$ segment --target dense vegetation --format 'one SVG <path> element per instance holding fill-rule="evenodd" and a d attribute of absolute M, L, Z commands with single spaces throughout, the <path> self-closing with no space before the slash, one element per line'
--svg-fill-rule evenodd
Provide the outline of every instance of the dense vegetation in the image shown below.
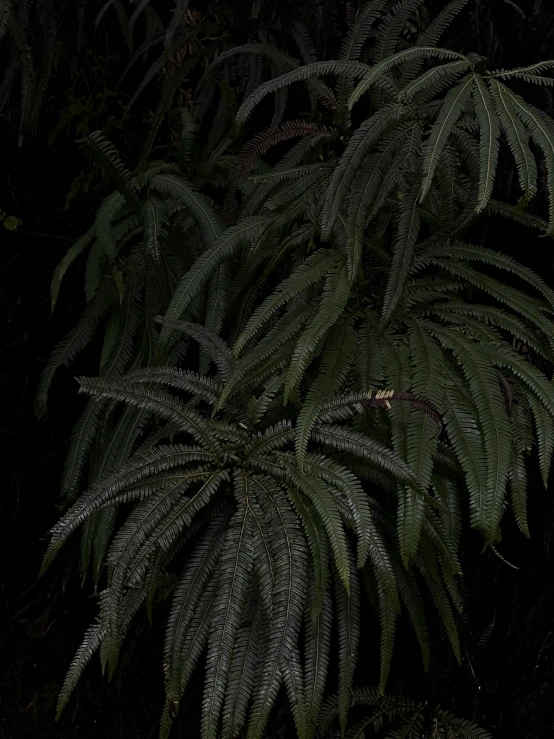
<path fill-rule="evenodd" d="M 64 192 L 68 213 L 82 213 L 103 198 L 89 227 L 71 246 L 53 273 L 51 308 L 60 301 L 73 270 L 84 287 L 85 306 L 47 362 L 36 392 L 35 411 L 43 419 L 51 386 L 59 403 L 74 395 L 74 384 L 58 369 L 79 366 L 79 391 L 89 397 L 71 434 L 61 478 L 64 512 L 51 530 L 42 571 L 80 535 L 80 576 L 99 607 L 62 685 L 58 705 L 59 716 L 96 651 L 108 676 L 129 682 L 128 653 L 148 654 L 150 716 L 161 711 L 161 738 L 194 728 L 203 738 L 285 736 L 485 737 L 514 729 L 487 697 L 516 689 L 499 674 L 501 659 L 484 654 L 491 640 L 533 639 L 534 661 L 526 709 L 515 709 L 520 732 L 528 721 L 534 737 L 549 733 L 543 665 L 550 646 L 551 590 L 541 581 L 513 595 L 514 571 L 526 564 L 537 529 L 549 534 L 540 487 L 548 488 L 554 440 L 554 291 L 543 264 L 554 230 L 554 124 L 549 113 L 553 63 L 546 56 L 505 65 L 494 3 L 478 9 L 468 0 L 309 4 L 301 9 L 267 3 L 198 12 L 185 1 L 171 11 L 156 2 L 116 3 L 93 13 L 86 4 L 60 25 L 64 4 L 5 3 L 0 23 L 8 65 L 1 88 L 6 135 L 21 149 L 37 139 L 50 84 L 62 90 L 63 114 L 49 133 L 51 144 L 76 133 L 92 164 Z M 97 61 L 95 93 L 82 97 L 80 71 L 65 80 L 61 59 L 111 58 L 127 59 L 123 78 Z M 534 555 L 546 579 L 548 544 Z M 17 231 L 21 224 L 14 209 L 4 225 Z M 516 8 L 525 19 L 541 16 L 537 4 L 532 11 Z M 166 687 L 163 701 L 150 689 L 157 681 Z M 535 242 L 540 261 L 520 245 Z M 463 687 L 445 691 L 445 677 Z M 97 45 L 84 51 L 89 33 Z"/>

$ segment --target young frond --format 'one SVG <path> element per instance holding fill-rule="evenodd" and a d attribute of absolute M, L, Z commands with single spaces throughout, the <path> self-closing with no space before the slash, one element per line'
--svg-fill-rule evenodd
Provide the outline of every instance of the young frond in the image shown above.
<path fill-rule="evenodd" d="M 419 184 L 412 186 L 410 190 L 402 199 L 400 205 L 397 229 L 393 250 L 393 256 L 383 303 L 381 319 L 381 329 L 387 326 L 391 321 L 403 295 L 407 279 L 409 275 L 413 256 L 413 251 L 420 231 L 420 216 L 417 203 L 418 202 Z"/>

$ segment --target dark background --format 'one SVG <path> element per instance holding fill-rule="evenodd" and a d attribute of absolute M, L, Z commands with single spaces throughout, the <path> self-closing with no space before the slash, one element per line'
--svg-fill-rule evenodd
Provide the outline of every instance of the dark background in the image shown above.
<path fill-rule="evenodd" d="M 73 373 L 94 374 L 94 347 L 68 371 L 60 372 L 53 386 L 48 418 L 37 422 L 32 407 L 35 385 L 54 345 L 70 327 L 83 302 L 81 273 L 74 267 L 65 283 L 54 316 L 50 315 L 49 285 L 54 268 L 66 249 L 88 227 L 107 185 L 91 168 L 74 139 L 100 127 L 131 155 L 139 149 L 145 119 L 153 104 L 147 93 L 131 119 L 121 122 L 125 93 L 116 87 L 128 53 L 117 28 L 107 23 L 95 35 L 92 21 L 83 48 L 75 48 L 75 27 L 70 17 L 59 31 L 63 61 L 53 73 L 36 134 L 17 144 L 18 120 L 12 112 L 0 114 L 0 209 L 21 219 L 22 225 L 14 233 L 0 227 L 0 239 L 3 360 L 0 365 L 3 401 L 1 434 L 3 485 L 0 501 L 1 548 L 0 739 L 49 738 L 135 737 L 141 739 L 157 736 L 162 690 L 160 629 L 141 622 L 132 634 L 113 683 L 102 680 L 97 659 L 86 672 L 59 725 L 53 723 L 57 693 L 84 630 L 95 616 L 96 608 L 88 587 L 81 589 L 78 564 L 79 538 L 73 538 L 49 573 L 40 582 L 37 577 L 49 527 L 57 520 L 59 480 L 68 439 L 80 406 Z M 491 554 L 481 555 L 479 540 L 466 536 L 463 555 L 467 609 L 460 626 L 464 658 L 460 669 L 438 640 L 429 674 L 422 675 L 418 652 L 407 630 L 399 629 L 390 686 L 419 698 L 437 701 L 505 739 L 539 739 L 554 736 L 554 601 L 552 535 L 554 523 L 553 486 L 545 493 L 535 469 L 529 493 L 531 541 L 524 540 L 506 519 L 502 552 L 519 570 L 514 570 Z M 470 1 L 468 10 L 442 45 L 477 51 L 489 57 L 489 66 L 507 68 L 554 57 L 554 7 L 548 3 L 504 0 Z M 249 21 L 243 0 L 232 0 L 217 17 L 229 45 L 247 41 L 258 25 L 268 24 L 286 45 L 287 27 L 298 13 L 310 14 L 309 4 L 267 2 L 258 21 Z M 554 284 L 554 250 L 551 243 L 512 225 L 492 222 L 484 236 L 485 242 L 514 256 Z M 194 694 L 182 713 L 176 736 L 195 725 Z M 512 200 L 512 171 L 507 165 L 499 174 L 499 194 Z M 548 88 L 532 90 L 539 105 L 553 114 L 554 106 Z M 360 665 L 359 683 L 375 681 L 376 665 Z M 336 15 L 336 34 L 343 33 L 340 21 L 346 3 L 328 1 Z M 63 125 L 63 112 L 77 101 L 85 109 Z M 361 638 L 375 640 L 375 626 L 369 615 Z M 441 7 L 441 2 L 427 2 L 430 11 Z M 75 194 L 66 208 L 66 200 L 71 187 Z"/>

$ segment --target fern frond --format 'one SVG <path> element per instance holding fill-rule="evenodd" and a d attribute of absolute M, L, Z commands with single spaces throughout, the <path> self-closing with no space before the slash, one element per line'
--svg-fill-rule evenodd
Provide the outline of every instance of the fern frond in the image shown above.
<path fill-rule="evenodd" d="M 260 597 L 251 586 L 252 593 L 249 597 L 246 617 L 238 632 L 232 658 L 222 715 L 222 739 L 233 739 L 238 731 L 243 729 L 246 723 L 248 704 L 255 688 L 255 679 L 257 666 L 262 658 L 262 644 L 261 639 L 264 614 Z"/>
<path fill-rule="evenodd" d="M 419 234 L 420 224 L 420 219 L 417 206 L 419 189 L 419 183 L 412 186 L 408 194 L 404 195 L 400 203 L 399 220 L 393 250 L 393 258 L 384 297 L 381 318 L 381 330 L 389 324 L 402 297 L 411 266 L 414 247 Z"/>
<path fill-rule="evenodd" d="M 490 361 L 492 365 L 501 368 L 507 369 L 522 381 L 533 395 L 540 401 L 548 412 L 554 417 L 554 386 L 540 371 L 508 346 L 500 346 L 496 344 L 485 344 L 483 348 L 483 353 Z"/>
<path fill-rule="evenodd" d="M 402 106 L 396 102 L 384 106 L 358 128 L 351 138 L 334 171 L 327 189 L 322 211 L 321 233 L 325 242 L 329 240 L 336 218 L 358 172 L 368 154 L 388 129 L 401 120 L 403 112 Z"/>
<path fill-rule="evenodd" d="M 416 12 L 422 0 L 400 0 L 393 5 L 390 11 L 384 18 L 377 32 L 372 51 L 372 55 L 378 62 L 394 54 L 396 48 L 400 37 L 401 32 L 412 13 Z"/>
<path fill-rule="evenodd" d="M 445 348 L 451 350 L 461 366 L 472 393 L 482 430 L 487 462 L 487 477 L 486 498 L 477 515 L 477 525 L 487 537 L 494 539 L 497 534 L 499 522 L 502 515 L 509 465 L 510 436 L 508 419 L 504 401 L 493 368 L 482 354 L 473 351 L 474 343 L 463 336 L 456 336 L 454 332 L 426 325 L 425 329 L 435 336 Z"/>
<path fill-rule="evenodd" d="M 313 597 L 310 610 L 306 609 L 306 618 L 309 612 L 313 623 L 317 619 L 321 611 L 327 591 L 330 571 L 329 566 L 329 541 L 322 522 L 313 505 L 309 503 L 301 493 L 290 487 L 288 491 L 288 495 L 304 527 L 311 556 L 313 572 Z"/>
<path fill-rule="evenodd" d="M 84 469 L 90 452 L 100 428 L 102 417 L 106 409 L 106 402 L 99 403 L 91 399 L 87 404 L 79 420 L 73 429 L 63 471 L 61 487 L 65 498 L 69 501 L 74 500 L 78 493 Z"/>
<path fill-rule="evenodd" d="M 387 3 L 387 0 L 371 0 L 363 5 L 358 12 L 355 21 L 350 27 L 347 34 L 342 42 L 340 51 L 338 57 L 341 60 L 358 60 L 370 31 L 375 21 L 379 19 L 382 12 Z"/>
<path fill-rule="evenodd" d="M 464 60 L 457 60 L 437 67 L 433 67 L 408 83 L 400 90 L 399 94 L 400 100 L 411 100 L 419 93 L 424 92 L 428 94 L 440 92 L 444 85 L 450 84 L 463 72 L 469 71 L 470 65 L 468 61 Z"/>
<path fill-rule="evenodd" d="M 125 585 L 131 568 L 136 569 L 135 559 L 143 544 L 150 538 L 151 544 L 155 543 L 163 549 L 167 549 L 183 528 L 189 525 L 195 514 L 206 505 L 217 490 L 222 481 L 228 479 L 227 474 L 217 471 L 211 473 L 198 489 L 189 498 L 179 499 L 192 481 L 184 476 L 136 506 L 114 539 L 108 554 L 108 563 L 111 573 L 105 599 L 105 608 L 109 625 L 108 637 L 104 643 L 102 656 L 104 667 L 107 663 L 112 675 L 116 665 L 122 636 L 119 624 L 119 611 Z"/>
<path fill-rule="evenodd" d="M 437 43 L 444 32 L 454 19 L 467 4 L 467 0 L 452 0 L 432 19 L 419 35 L 416 42 L 416 46 L 435 45 Z M 407 80 L 412 79 L 419 69 L 423 60 L 418 60 L 408 64 L 400 76 L 400 85 Z"/>
<path fill-rule="evenodd" d="M 287 279 L 282 282 L 273 295 L 268 296 L 262 305 L 253 313 L 244 330 L 235 343 L 234 352 L 236 357 L 244 347 L 256 334 L 275 312 L 309 287 L 322 279 L 336 266 L 340 259 L 339 254 L 334 250 L 320 249 L 304 261 Z"/>
<path fill-rule="evenodd" d="M 538 216 L 522 210 L 516 206 L 512 206 L 508 204 L 492 199 L 487 206 L 487 212 L 493 215 L 501 216 L 535 229 L 547 229 L 547 222 Z"/>
<path fill-rule="evenodd" d="M 534 421 L 535 431 L 538 447 L 538 453 L 542 480 L 546 490 L 549 479 L 552 459 L 552 455 L 554 450 L 554 420 L 549 412 L 547 412 L 543 404 L 535 397 L 531 395 L 528 400 Z"/>
<path fill-rule="evenodd" d="M 86 147 L 91 154 L 108 173 L 116 186 L 120 193 L 128 197 L 132 202 L 137 203 L 136 188 L 132 173 L 125 165 L 121 159 L 117 150 L 101 131 L 96 130 L 79 142 Z"/>
<path fill-rule="evenodd" d="M 514 68 L 510 70 L 494 70 L 489 73 L 492 78 L 507 79 L 513 77 L 517 78 L 520 77 L 524 79 L 527 76 L 537 77 L 542 72 L 554 68 L 554 60 L 546 60 L 523 67 Z"/>
<path fill-rule="evenodd" d="M 216 366 L 222 380 L 225 381 L 229 375 L 233 364 L 233 358 L 229 348 L 223 339 L 207 327 L 187 321 L 174 321 L 162 319 L 159 322 L 164 326 L 180 331 L 194 338 L 199 344 Z"/>
<path fill-rule="evenodd" d="M 285 73 L 259 86 L 241 105 L 236 115 L 236 122 L 243 125 L 251 115 L 253 111 L 267 95 L 295 82 L 306 81 L 327 75 L 346 75 L 353 78 L 360 77 L 367 73 L 370 68 L 367 65 L 352 61 L 319 61 L 313 64 L 306 65 Z"/>
<path fill-rule="evenodd" d="M 224 233 L 224 226 L 220 218 L 206 197 L 199 193 L 193 185 L 183 178 L 170 174 L 155 175 L 151 182 L 152 189 L 164 196 L 183 202 L 193 217 L 198 222 L 207 246 L 217 240 Z"/>
<path fill-rule="evenodd" d="M 284 662 L 282 667 L 283 677 L 289 703 L 291 707 L 295 727 L 298 736 L 306 736 L 306 710 L 304 686 L 303 672 L 300 657 L 299 650 L 295 648 L 288 659 Z"/>
<path fill-rule="evenodd" d="M 437 709 L 437 715 L 442 724 L 447 727 L 447 731 L 452 730 L 462 739 L 491 739 L 491 734 L 471 721 L 457 717 L 442 709 Z"/>
<path fill-rule="evenodd" d="M 308 392 L 304 403 L 297 420 L 296 447 L 297 461 L 300 469 L 302 469 L 312 427 L 315 423 L 322 403 L 339 391 L 346 378 L 354 355 L 356 336 L 353 329 L 353 321 L 347 321 L 333 334 L 324 351 L 318 375 Z"/>
<path fill-rule="evenodd" d="M 133 371 L 125 375 L 125 381 L 130 383 L 163 384 L 176 389 L 185 391 L 212 404 L 217 400 L 221 387 L 217 380 L 199 375 L 193 372 L 172 367 L 152 367 Z"/>
<path fill-rule="evenodd" d="M 45 416 L 47 403 L 47 395 L 53 378 L 58 368 L 69 363 L 90 341 L 100 321 L 111 307 L 116 297 L 116 287 L 111 276 L 104 279 L 100 289 L 84 310 L 77 324 L 52 352 L 50 359 L 42 375 L 36 391 L 35 406 L 35 412 L 38 418 Z"/>
<path fill-rule="evenodd" d="M 500 124 L 493 105 L 493 100 L 489 89 L 481 76 L 476 73 L 475 78 L 475 84 L 472 91 L 476 115 L 480 129 L 480 170 L 478 202 L 476 208 L 477 212 L 482 211 L 488 202 L 492 193 L 498 160 L 500 129 Z"/>
<path fill-rule="evenodd" d="M 320 132 L 320 128 L 317 124 L 302 120 L 288 121 L 275 127 L 271 126 L 257 134 L 250 140 L 236 159 L 234 167 L 230 177 L 229 186 L 221 211 L 223 219 L 228 222 L 236 210 L 235 195 L 241 179 L 247 176 L 251 170 L 256 160 L 265 154 L 269 148 L 281 142 L 300 136 L 314 135 Z"/>
<path fill-rule="evenodd" d="M 423 177 L 419 201 L 421 204 L 431 187 L 433 177 L 451 132 L 461 115 L 470 98 L 475 77 L 471 74 L 463 78 L 461 82 L 452 88 L 445 97 L 439 113 L 425 146 L 423 158 Z"/>
<path fill-rule="evenodd" d="M 312 618 L 306 610 L 305 629 L 306 636 L 305 647 L 305 677 L 307 737 L 312 737 L 317 727 L 317 722 L 324 697 L 330 658 L 333 611 L 333 606 L 330 593 L 326 591 L 316 618 Z M 309 600 L 314 600 L 317 587 L 312 585 L 308 595 Z"/>
<path fill-rule="evenodd" d="M 87 629 L 82 642 L 76 653 L 63 683 L 58 700 L 57 709 L 56 720 L 59 720 L 63 711 L 85 668 L 99 648 L 103 639 L 107 633 L 107 626 L 103 626 L 99 623 L 95 623 Z"/>
<path fill-rule="evenodd" d="M 220 399 L 216 405 L 215 410 L 218 410 L 244 379 L 251 376 L 253 369 L 278 352 L 280 348 L 287 345 L 300 331 L 312 312 L 308 306 L 302 303 L 297 305 L 293 304 L 275 324 L 271 330 L 260 340 L 254 348 L 243 357 L 237 360 L 232 373 L 224 388 Z"/>
<path fill-rule="evenodd" d="M 288 658 L 294 648 L 301 627 L 304 608 L 307 559 L 306 545 L 296 517 L 286 497 L 273 481 L 256 476 L 255 481 L 256 495 L 266 517 L 266 524 L 271 534 L 271 545 L 275 568 L 275 582 L 273 600 L 273 613 L 269 629 L 269 649 L 250 712 L 250 719 L 246 736 L 250 739 L 260 739 L 262 735 L 277 695 L 281 679 L 281 663 Z"/>
<path fill-rule="evenodd" d="M 187 638 L 188 629 L 200 599 L 219 559 L 224 542 L 226 529 L 229 519 L 229 513 L 220 516 L 212 522 L 189 557 L 186 567 L 180 579 L 174 594 L 166 628 L 164 647 L 164 659 L 168 667 L 166 674 L 166 691 L 168 698 L 174 696 L 182 679 L 181 668 L 185 652 L 183 648 Z"/>
<path fill-rule="evenodd" d="M 529 104 L 501 83 L 497 83 L 497 89 L 503 93 L 508 104 L 529 132 L 530 136 L 543 153 L 545 160 L 548 182 L 549 212 L 549 223 L 546 235 L 552 235 L 554 231 L 554 127 L 552 123 L 540 110 Z"/>
<path fill-rule="evenodd" d="M 196 295 L 225 260 L 229 259 L 242 246 L 256 237 L 265 223 L 266 218 L 255 217 L 245 220 L 241 223 L 224 231 L 220 237 L 198 257 L 189 271 L 184 275 L 173 295 L 165 316 L 166 321 L 178 321 L 182 319 L 186 310 Z M 169 326 L 162 328 L 160 339 L 160 347 L 166 346 L 171 342 L 174 331 Z"/>
<path fill-rule="evenodd" d="M 218 454 L 220 447 L 205 419 L 198 413 L 188 408 L 175 396 L 145 387 L 139 387 L 128 386 L 124 379 L 110 382 L 92 378 L 79 378 L 80 392 L 86 392 L 96 398 L 109 398 L 122 400 L 135 406 L 151 412 L 164 420 L 178 424 L 182 431 L 189 433 L 214 454 Z"/>
<path fill-rule="evenodd" d="M 224 703 L 226 686 L 236 640 L 240 624 L 240 614 L 247 591 L 253 558 L 253 549 L 248 509 L 248 503 L 250 480 L 244 472 L 237 472 L 235 479 L 235 490 L 240 500 L 239 508 L 228 526 L 220 564 L 220 584 L 214 605 L 211 622 L 206 667 L 205 685 L 202 712 L 202 736 L 208 739 L 213 739 L 217 736 L 219 715 Z"/>
<path fill-rule="evenodd" d="M 526 197 L 532 198 L 537 190 L 537 169 L 535 156 L 529 147 L 529 135 L 521 121 L 514 112 L 513 107 L 509 104 L 502 86 L 492 79 L 490 83 L 490 89 L 494 102 L 496 111 L 505 136 L 515 161 L 520 185 Z"/>
<path fill-rule="evenodd" d="M 70 265 L 83 253 L 90 247 L 96 237 L 95 227 L 93 226 L 86 231 L 74 244 L 58 264 L 54 273 L 51 284 L 51 309 L 53 313 L 58 297 L 61 283 Z"/>
<path fill-rule="evenodd" d="M 319 343 L 339 319 L 345 308 L 350 295 L 350 291 L 345 266 L 330 273 L 326 280 L 323 288 L 321 301 L 315 316 L 299 337 L 292 356 L 285 380 L 284 391 L 284 402 L 287 403 L 294 391 L 298 389 L 304 373 L 311 361 Z"/>
<path fill-rule="evenodd" d="M 396 593 L 392 599 L 389 591 L 378 585 L 379 609 L 380 631 L 380 671 L 379 692 L 384 693 L 386 686 L 390 669 L 394 644 L 396 627 L 396 621 L 399 609 Z"/>
<path fill-rule="evenodd" d="M 144 245 L 147 253 L 151 254 L 155 259 L 159 259 L 160 243 L 166 237 L 169 224 L 169 214 L 166 202 L 162 199 L 151 196 L 144 201 L 141 209 L 143 232 L 144 230 Z"/>
<path fill-rule="evenodd" d="M 166 691 L 168 695 L 162 716 L 160 735 L 161 739 L 169 739 L 173 717 L 177 712 L 180 701 L 185 692 L 195 668 L 205 648 L 208 639 L 214 604 L 218 590 L 219 581 L 217 576 L 212 576 L 201 595 L 193 616 L 187 629 L 177 666 L 173 667 L 171 657 L 163 663 L 172 670 L 173 678 L 170 689 Z"/>
<path fill-rule="evenodd" d="M 335 425 L 324 424 L 315 427 L 312 433 L 314 440 L 322 445 L 341 452 L 353 455 L 369 463 L 390 476 L 413 487 L 417 490 L 419 485 L 417 479 L 411 470 L 395 452 L 363 434 Z"/>
<path fill-rule="evenodd" d="M 437 57 L 442 60 L 453 59 L 460 60 L 466 57 L 456 52 L 451 51 L 430 46 L 423 46 L 421 47 L 413 47 L 409 49 L 398 52 L 380 61 L 367 71 L 363 79 L 354 90 L 348 102 L 348 108 L 352 109 L 356 102 L 377 82 L 385 75 L 393 69 L 405 62 L 420 58 L 428 58 Z"/>
<path fill-rule="evenodd" d="M 289 470 L 291 480 L 297 489 L 308 497 L 318 514 L 326 531 L 333 552 L 335 564 L 346 592 L 350 593 L 351 573 L 348 557 L 347 544 L 344 527 L 340 518 L 340 514 L 333 496 L 325 484 L 318 478 L 307 473 L 299 474 L 292 466 Z"/>
<path fill-rule="evenodd" d="M 508 483 L 512 507 L 518 528 L 523 535 L 530 539 L 527 512 L 527 476 L 523 451 L 512 449 L 512 457 Z"/>
<path fill-rule="evenodd" d="M 335 600 L 339 646 L 339 675 L 338 710 L 342 734 L 345 735 L 351 698 L 351 694 L 358 653 L 358 645 L 360 634 L 360 595 L 358 578 L 352 578 L 350 591 L 349 595 L 345 590 L 341 579 L 335 576 Z"/>

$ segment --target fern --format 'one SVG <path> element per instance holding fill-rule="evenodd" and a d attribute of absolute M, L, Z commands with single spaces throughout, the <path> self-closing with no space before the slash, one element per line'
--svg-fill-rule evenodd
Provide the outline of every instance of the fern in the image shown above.
<path fill-rule="evenodd" d="M 164 649 L 165 701 L 161 736 L 167 737 L 196 665 L 205 653 L 202 736 L 262 738 L 281 690 L 286 696 L 300 739 L 326 731 L 337 718 L 341 734 L 354 737 L 369 727 L 396 736 L 419 736 L 429 730 L 485 739 L 486 732 L 443 711 L 385 695 L 399 620 L 409 621 L 427 668 L 430 658 L 428 615 L 433 608 L 456 659 L 460 661 L 459 613 L 463 605 L 461 541 L 468 499 L 469 523 L 492 549 L 500 539 L 504 512 L 510 508 L 522 534 L 529 535 L 526 457 L 536 444 L 543 483 L 548 483 L 554 445 L 553 332 L 554 293 L 536 273 L 500 252 L 464 241 L 491 213 L 552 233 L 553 127 L 549 117 L 510 89 L 510 79 L 536 83 L 549 66 L 489 72 L 482 58 L 435 47 L 441 35 L 464 3 L 456 0 L 418 33 L 417 45 L 406 48 L 399 35 L 419 3 L 408 0 L 393 5 L 375 0 L 362 6 L 335 59 L 318 58 L 306 26 L 296 26 L 294 39 L 303 63 L 265 42 L 223 51 L 202 78 L 190 109 L 178 113 L 182 130 L 167 162 L 147 161 L 186 64 L 166 83 L 138 169 L 129 168 L 108 140 L 95 133 L 88 143 L 118 188 L 104 200 L 93 225 L 61 261 L 52 284 L 53 305 L 68 267 L 87 252 L 84 313 L 69 336 L 55 350 L 38 389 L 37 411 L 44 414 L 48 389 L 57 368 L 72 361 L 102 325 L 104 332 L 96 377 L 80 378 L 80 390 L 91 397 L 72 437 L 62 484 L 70 506 L 53 530 L 43 566 L 51 562 L 70 535 L 83 525 L 82 558 L 102 592 L 98 625 L 90 627 L 59 698 L 62 709 L 94 650 L 112 674 L 133 616 L 144 602 L 149 616 L 173 581 Z M 537 193 L 538 154 L 546 163 L 550 219 L 494 198 L 500 152 L 506 144 L 527 201 Z M 375 610 L 380 658 L 375 690 L 355 690 L 361 616 L 366 606 Z M 143 76 L 138 95 L 189 38 L 179 24 L 187 3 L 178 3 L 169 25 L 157 39 L 164 51 Z M 306 86 L 309 118 L 290 117 L 293 85 Z M 338 665 L 338 695 L 325 701 L 331 659 Z M 349 728 L 351 707 L 371 709 Z M 151 47 L 140 45 L 133 56 L 133 64 Z M 148 5 L 134 7 L 131 27 Z"/>
<path fill-rule="evenodd" d="M 198 412 L 188 409 L 176 397 L 152 388 L 156 385 L 168 385 L 193 395 L 203 383 L 208 388 L 211 382 L 198 376 L 153 369 L 111 381 L 81 379 L 81 388 L 98 401 L 107 397 L 128 402 L 176 424 L 183 433 L 192 434 L 201 446 L 154 446 L 151 452 L 137 452 L 112 472 L 100 478 L 73 506 L 54 529 L 44 564 L 49 563 L 71 532 L 98 511 L 107 510 L 120 502 L 135 502 L 128 518 L 113 538 L 107 551 L 108 587 L 102 598 L 102 658 L 114 671 L 125 630 L 119 614 L 129 588 L 139 591 L 147 586 L 153 548 L 160 547 L 165 553 L 166 568 L 177 551 L 178 533 L 208 506 L 219 506 L 223 500 L 237 509 L 230 519 L 227 514 L 224 526 L 213 524 L 210 531 L 218 531 L 217 548 L 199 548 L 200 559 L 191 559 L 185 573 L 186 591 L 178 588 L 168 627 L 166 660 L 171 660 L 168 701 L 178 700 L 182 694 L 176 650 L 183 637 L 182 624 L 196 617 L 194 592 L 200 594 L 212 567 L 217 567 L 230 590 L 220 590 L 214 601 L 208 637 L 208 662 L 203 717 L 206 736 L 212 736 L 225 703 L 224 674 L 233 674 L 232 659 L 235 641 L 241 639 L 241 614 L 251 599 L 246 598 L 252 576 L 259 579 L 260 595 L 274 647 L 268 658 L 255 695 L 249 729 L 253 736 L 260 736 L 283 676 L 280 665 L 291 657 L 305 614 L 310 618 L 311 607 L 302 597 L 308 547 L 290 501 L 296 505 L 301 496 L 313 504 L 312 520 L 320 520 L 347 588 L 354 588 L 345 535 L 335 485 L 340 489 L 340 498 L 356 512 L 364 500 L 358 485 L 322 458 L 309 459 L 304 473 L 288 462 L 284 478 L 280 450 L 294 441 L 289 426 L 269 426 L 263 436 L 255 435 L 249 444 L 247 433 L 236 426 L 242 444 L 237 448 L 233 422 L 222 409 L 222 420 L 202 419 Z M 356 527 L 359 536 L 366 537 L 361 518 Z M 241 447 L 246 467 L 237 467 Z M 344 679 L 349 683 L 352 671 L 347 665 Z M 310 565 L 318 569 L 329 566 L 323 561 Z M 325 602 L 328 587 L 320 577 Z M 234 575 L 230 580 L 225 574 L 227 566 Z M 204 400 L 214 397 L 203 391 Z M 244 618 L 250 619 L 250 611 L 244 611 Z M 88 659 L 88 650 L 78 659 Z M 199 590 L 190 590 L 197 581 Z"/>
<path fill-rule="evenodd" d="M 426 702 L 422 703 L 398 694 L 381 694 L 374 688 L 360 688 L 352 691 L 351 702 L 352 707 L 362 709 L 365 713 L 348 733 L 349 738 L 363 736 L 363 730 L 369 728 L 383 736 L 382 730 L 387 731 L 386 736 L 397 738 L 414 739 L 423 735 L 446 736 L 454 735 L 469 739 L 490 739 L 490 734 L 475 723 L 458 717 L 437 705 L 430 705 Z M 340 698 L 334 696 L 326 702 L 320 715 L 320 732 L 323 734 L 331 728 L 339 710 Z"/>

